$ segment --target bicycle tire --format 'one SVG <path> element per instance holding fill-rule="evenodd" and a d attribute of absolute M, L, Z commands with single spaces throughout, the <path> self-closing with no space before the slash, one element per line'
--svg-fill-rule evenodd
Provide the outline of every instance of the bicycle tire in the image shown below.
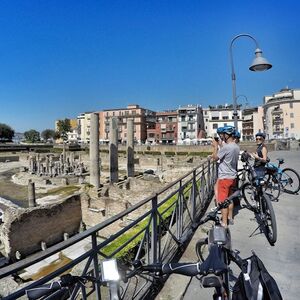
<path fill-rule="evenodd" d="M 264 180 L 265 178 L 265 187 L 264 189 L 266 193 L 270 196 L 272 201 L 274 201 L 278 200 L 279 197 L 281 192 L 280 184 L 278 179 L 272 175 L 266 174 Z"/>
<path fill-rule="evenodd" d="M 256 210 L 257 206 L 257 202 L 255 199 L 255 187 L 249 182 L 248 182 L 243 185 L 241 191 L 242 189 L 242 195 L 248 209 L 249 208 L 251 210 Z"/>
<path fill-rule="evenodd" d="M 294 169 L 290 168 L 286 168 L 282 170 L 282 172 L 280 180 L 284 192 L 291 194 L 295 194 L 299 192 L 300 188 L 300 177 L 299 175 Z"/>
<path fill-rule="evenodd" d="M 273 246 L 277 240 L 277 227 L 275 213 L 272 204 L 271 200 L 268 194 L 264 193 L 262 195 L 263 199 L 262 200 L 262 206 L 261 210 L 264 215 L 265 216 L 263 221 L 264 227 L 264 232 L 269 243 Z"/>
<path fill-rule="evenodd" d="M 198 240 L 195 246 L 196 253 L 198 257 L 198 259 L 202 262 L 204 262 L 208 256 L 209 252 L 208 245 L 208 238 L 205 238 Z"/>

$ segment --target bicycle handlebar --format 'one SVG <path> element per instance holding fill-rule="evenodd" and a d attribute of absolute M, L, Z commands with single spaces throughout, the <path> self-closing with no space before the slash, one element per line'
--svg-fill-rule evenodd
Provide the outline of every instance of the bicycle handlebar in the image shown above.
<path fill-rule="evenodd" d="M 50 295 L 57 291 L 61 290 L 65 291 L 77 283 L 83 283 L 83 284 L 88 281 L 95 282 L 98 280 L 95 277 L 91 276 L 74 276 L 70 274 L 65 274 L 67 275 L 62 275 L 59 280 L 51 282 L 52 283 L 42 285 L 32 289 L 26 290 L 26 296 L 31 300 L 35 300 L 40 298 L 46 296 Z"/>

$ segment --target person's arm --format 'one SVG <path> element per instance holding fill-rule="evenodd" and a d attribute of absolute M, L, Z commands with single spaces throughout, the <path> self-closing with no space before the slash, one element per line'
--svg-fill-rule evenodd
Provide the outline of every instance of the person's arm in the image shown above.
<path fill-rule="evenodd" d="M 262 151 L 262 153 L 263 157 L 259 157 L 257 153 L 253 153 L 252 156 L 256 159 L 264 163 L 268 162 L 267 161 L 267 154 L 268 152 L 266 147 L 264 146 L 261 151 Z"/>
<path fill-rule="evenodd" d="M 218 142 L 214 140 L 212 141 L 213 151 L 213 152 L 211 156 L 211 159 L 215 161 L 218 161 L 219 160 L 218 153 Z"/>

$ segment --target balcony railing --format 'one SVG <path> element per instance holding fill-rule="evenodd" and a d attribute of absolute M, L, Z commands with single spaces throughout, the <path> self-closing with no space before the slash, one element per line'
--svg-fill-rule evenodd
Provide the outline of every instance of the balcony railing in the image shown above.
<path fill-rule="evenodd" d="M 190 239 L 193 233 L 194 225 L 199 222 L 212 198 L 216 174 L 216 166 L 208 161 L 204 163 L 158 192 L 134 205 L 126 210 L 87 230 L 49 248 L 13 264 L 0 269 L 0 279 L 10 276 L 15 276 L 27 267 L 32 266 L 53 255 L 57 255 L 70 246 L 76 245 L 84 240 L 91 240 L 91 246 L 85 253 L 75 258 L 70 262 L 49 274 L 33 282 L 25 282 L 20 289 L 14 291 L 9 295 L 5 295 L 5 300 L 18 299 L 25 295 L 25 290 L 39 286 L 53 280 L 65 272 L 70 272 L 75 266 L 83 276 L 92 272 L 96 278 L 101 278 L 100 260 L 113 257 L 124 260 L 130 251 L 131 260 L 142 258 L 146 263 L 167 262 L 171 260 Z M 146 295 L 151 291 L 153 280 L 144 276 L 137 277 L 135 282 L 131 281 L 121 283 L 126 299 L 136 299 Z M 85 292 L 93 293 L 95 299 L 100 300 L 104 287 L 97 283 L 93 289 Z M 103 240 L 99 241 L 97 236 L 104 236 L 103 232 L 110 230 L 112 234 Z M 74 300 L 79 286 L 69 298 Z M 84 292 L 81 299 L 88 299 Z M 122 228 L 117 230 L 114 228 Z"/>

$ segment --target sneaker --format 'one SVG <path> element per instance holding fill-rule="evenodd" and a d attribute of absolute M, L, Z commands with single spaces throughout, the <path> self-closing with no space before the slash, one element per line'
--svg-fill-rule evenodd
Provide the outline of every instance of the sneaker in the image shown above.
<path fill-rule="evenodd" d="M 234 225 L 234 220 L 232 219 L 228 219 L 228 225 Z"/>

